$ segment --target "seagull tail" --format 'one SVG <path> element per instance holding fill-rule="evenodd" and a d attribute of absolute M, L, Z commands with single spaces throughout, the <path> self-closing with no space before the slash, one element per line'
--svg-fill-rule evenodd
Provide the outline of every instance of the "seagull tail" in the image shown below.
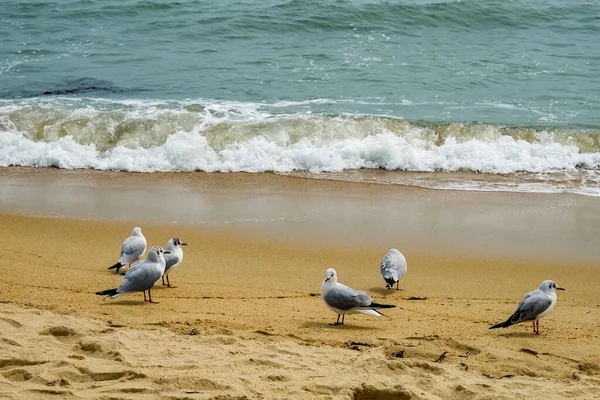
<path fill-rule="evenodd" d="M 109 270 L 112 269 L 116 269 L 116 273 L 118 273 L 120 268 L 123 266 L 121 263 L 122 262 L 118 262 L 112 266 L 108 268 Z"/>
<path fill-rule="evenodd" d="M 372 309 L 363 309 L 358 311 L 361 312 L 361 313 L 373 316 L 378 317 L 382 316 L 383 314 L 376 310 Z"/>
<path fill-rule="evenodd" d="M 385 304 L 371 303 L 369 307 L 371 307 L 375 309 L 392 308 L 396 308 L 396 305 L 389 305 Z"/>
<path fill-rule="evenodd" d="M 380 312 L 379 309 L 390 308 L 394 308 L 397 306 L 393 305 L 390 305 L 374 303 L 371 303 L 369 306 L 359 310 L 362 313 L 378 317 L 383 316 L 387 317 L 387 316 Z"/>
<path fill-rule="evenodd" d="M 509 318 L 509 319 L 505 321 L 492 326 L 489 329 L 505 328 L 510 326 L 514 324 L 511 322 L 511 318 Z"/>
<path fill-rule="evenodd" d="M 392 286 L 397 282 L 397 280 L 390 276 L 391 277 L 384 277 L 385 282 L 391 287 Z"/>
<path fill-rule="evenodd" d="M 118 295 L 117 288 L 113 288 L 115 289 L 111 289 L 100 291 L 95 293 L 96 295 L 105 296 L 113 298 L 117 296 Z"/>

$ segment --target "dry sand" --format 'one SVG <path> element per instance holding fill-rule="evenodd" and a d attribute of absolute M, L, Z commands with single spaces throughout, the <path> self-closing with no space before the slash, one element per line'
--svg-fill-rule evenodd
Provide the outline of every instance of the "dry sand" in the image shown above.
<path fill-rule="evenodd" d="M 160 304 L 143 303 L 141 293 L 105 301 L 92 293 L 115 286 L 121 279 L 105 269 L 113 264 L 121 242 L 134 226 L 129 222 L 35 217 L 0 213 L 0 328 L 0 398 L 47 398 L 52 394 L 65 398 L 140 399 L 317 398 L 398 399 L 461 398 L 600 398 L 600 299 L 597 288 L 600 270 L 594 259 L 570 263 L 514 257 L 497 257 L 475 250 L 450 253 L 423 248 L 402 249 L 409 261 L 409 272 L 400 284 L 401 291 L 386 290 L 378 269 L 383 249 L 372 243 L 345 245 L 312 240 L 293 241 L 260 234 L 249 235 L 246 229 L 213 225 L 194 226 L 160 223 L 142 225 L 150 244 L 164 244 L 175 235 L 187 241 L 183 266 L 171 276 L 175 288 L 156 287 L 152 295 Z M 341 282 L 370 293 L 376 301 L 398 305 L 384 319 L 350 314 L 344 326 L 330 326 L 336 315 L 326 309 L 318 295 L 326 266 L 336 268 Z M 490 332 L 487 327 L 509 316 L 524 293 L 533 289 L 544 279 L 553 279 L 568 291 L 559 293 L 558 307 L 539 324 L 543 335 L 534 336 L 528 323 Z"/>

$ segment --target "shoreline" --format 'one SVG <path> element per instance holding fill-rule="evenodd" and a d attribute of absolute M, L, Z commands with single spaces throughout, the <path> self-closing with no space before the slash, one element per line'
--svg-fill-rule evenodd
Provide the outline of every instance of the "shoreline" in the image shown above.
<path fill-rule="evenodd" d="M 382 251 L 394 246 L 455 254 L 480 254 L 493 257 L 586 263 L 600 260 L 600 198 L 570 194 L 450 191 L 400 186 L 312 179 L 272 174 L 228 173 L 157 173 L 147 174 L 116 172 L 20 168 L 0 168 L 0 211 L 28 215 L 46 215 L 80 219 L 130 221 L 135 224 L 150 223 L 213 227 L 285 241 L 353 246 L 358 245 L 381 246 Z"/>

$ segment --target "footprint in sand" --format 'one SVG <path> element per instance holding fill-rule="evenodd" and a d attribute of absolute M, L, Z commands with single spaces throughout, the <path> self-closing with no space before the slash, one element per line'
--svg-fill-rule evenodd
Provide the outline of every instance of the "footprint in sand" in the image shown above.
<path fill-rule="evenodd" d="M 64 326 L 53 326 L 55 327 L 50 327 L 39 332 L 40 335 L 50 335 L 58 338 L 59 337 L 63 337 L 74 336 L 76 335 L 76 331 L 71 328 Z"/>
<path fill-rule="evenodd" d="M 19 322 L 15 320 L 8 318 L 4 317 L 0 317 L 0 321 L 4 322 L 14 327 L 15 328 L 21 328 L 23 325 Z"/>

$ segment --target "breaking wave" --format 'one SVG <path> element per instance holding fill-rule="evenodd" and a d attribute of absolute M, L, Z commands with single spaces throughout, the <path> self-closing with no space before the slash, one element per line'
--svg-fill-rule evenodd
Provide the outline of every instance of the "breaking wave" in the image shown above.
<path fill-rule="evenodd" d="M 505 127 L 476 123 L 435 124 L 414 122 L 384 116 L 343 114 L 327 115 L 302 111 L 302 103 L 259 104 L 206 102 L 122 101 L 79 99 L 37 100 L 0 103 L 0 166 L 22 166 L 150 172 L 159 171 L 216 171 L 332 173 L 357 169 L 375 170 L 434 172 L 472 172 L 488 174 L 516 174 L 520 173 L 549 174 L 581 172 L 596 176 L 600 170 L 600 130 L 589 128 L 540 127 Z"/>

